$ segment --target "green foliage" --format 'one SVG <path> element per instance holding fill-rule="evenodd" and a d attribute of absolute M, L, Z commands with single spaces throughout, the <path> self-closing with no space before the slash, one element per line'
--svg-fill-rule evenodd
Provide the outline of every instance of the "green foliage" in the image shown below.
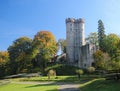
<path fill-rule="evenodd" d="M 91 32 L 86 39 L 86 41 L 90 43 L 91 44 L 97 45 L 95 46 L 98 47 L 98 36 L 97 32 Z"/>
<path fill-rule="evenodd" d="M 9 67 L 10 65 L 12 74 L 17 73 L 18 73 L 23 69 L 25 69 L 30 62 L 32 60 L 29 59 L 30 57 L 29 53 L 31 52 L 29 51 L 31 47 L 32 40 L 30 38 L 26 37 L 22 37 L 17 39 L 16 39 L 10 47 L 9 45 L 8 52 L 9 52 L 10 60 Z"/>
<path fill-rule="evenodd" d="M 41 31 L 39 32 L 35 35 L 35 36 L 33 40 L 33 43 L 35 50 L 39 50 L 38 51 L 37 55 L 40 57 L 43 62 L 42 61 L 43 64 L 42 65 L 46 66 L 46 62 L 50 61 L 50 59 L 54 57 L 56 54 L 58 50 L 58 46 L 54 36 L 51 32 L 47 31 Z"/>
<path fill-rule="evenodd" d="M 88 70 L 89 73 L 93 73 L 95 70 L 95 68 L 93 67 L 89 67 Z"/>
<path fill-rule="evenodd" d="M 98 36 L 99 48 L 101 50 L 103 50 L 103 46 L 104 48 L 103 43 L 103 39 L 105 36 L 105 30 L 104 25 L 101 19 L 100 21 L 99 19 L 98 24 Z"/>
<path fill-rule="evenodd" d="M 120 41 L 120 37 L 118 35 L 114 34 L 110 34 L 106 36 L 103 40 L 103 44 L 104 48 L 103 46 L 103 51 L 108 53 L 111 57 L 112 58 L 114 58 L 120 55 L 120 45 L 119 47 Z"/>
<path fill-rule="evenodd" d="M 107 70 L 119 70 L 120 68 L 119 64 L 120 60 L 120 37 L 118 35 L 114 34 L 110 34 L 108 35 L 102 39 L 102 44 L 103 48 L 102 46 L 102 51 L 98 51 L 94 53 L 94 56 L 93 54 L 95 61 L 96 65 L 101 68 Z"/>
<path fill-rule="evenodd" d="M 4 76 L 9 73 L 9 67 L 7 67 L 7 66 L 9 62 L 9 53 L 5 51 L 1 51 L 0 54 L 0 77 Z"/>
<path fill-rule="evenodd" d="M 71 66 L 62 64 L 59 64 L 49 67 L 48 66 L 45 70 L 45 74 L 48 73 L 49 70 L 51 69 L 55 70 L 57 75 L 75 75 L 76 73 L 76 69 L 78 69 L 78 67 Z"/>
<path fill-rule="evenodd" d="M 109 66 L 108 67 L 109 69 L 107 70 L 116 70 L 116 72 L 120 72 L 120 59 L 119 61 L 113 60 L 112 59 L 110 63 L 109 61 Z"/>
<path fill-rule="evenodd" d="M 9 53 L 6 51 L 0 51 L 0 62 L 4 62 L 3 61 L 5 62 L 9 60 Z"/>
<path fill-rule="evenodd" d="M 109 63 L 111 59 L 112 58 L 110 58 L 108 53 L 105 53 L 100 50 L 99 50 L 97 51 L 93 54 L 93 55 L 95 62 L 96 67 L 98 68 L 107 70 L 108 68 Z"/>

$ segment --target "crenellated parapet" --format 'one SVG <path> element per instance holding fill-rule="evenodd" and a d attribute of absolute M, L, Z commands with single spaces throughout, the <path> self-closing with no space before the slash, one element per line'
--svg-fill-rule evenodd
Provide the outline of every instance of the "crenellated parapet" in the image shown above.
<path fill-rule="evenodd" d="M 74 18 L 67 18 L 66 21 L 66 23 L 72 22 L 73 23 L 84 23 L 85 22 L 83 18 L 76 19 Z"/>

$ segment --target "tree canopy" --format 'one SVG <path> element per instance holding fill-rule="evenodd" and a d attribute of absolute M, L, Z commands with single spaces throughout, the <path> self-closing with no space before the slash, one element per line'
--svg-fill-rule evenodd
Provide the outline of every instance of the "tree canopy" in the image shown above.
<path fill-rule="evenodd" d="M 120 44 L 119 46 L 120 42 L 120 37 L 118 35 L 114 34 L 110 34 L 106 36 L 103 40 L 103 51 L 108 53 L 112 58 L 119 56 L 120 56 Z"/>
<path fill-rule="evenodd" d="M 0 51 L 0 77 L 5 75 L 6 73 L 7 70 L 8 72 L 9 67 L 6 67 L 6 66 L 9 61 L 9 53 L 6 51 Z"/>
<path fill-rule="evenodd" d="M 16 73 L 20 71 L 26 67 L 26 62 L 30 60 L 26 60 L 28 53 L 29 55 L 29 50 L 31 47 L 32 40 L 30 38 L 26 37 L 22 37 L 17 39 L 16 39 L 11 46 L 9 46 L 8 50 L 10 57 L 10 65 L 11 63 L 13 73 Z"/>
<path fill-rule="evenodd" d="M 41 57 L 43 60 L 49 61 L 50 59 L 51 58 L 55 56 L 58 50 L 58 46 L 54 36 L 51 32 L 47 31 L 42 31 L 38 32 L 35 36 L 33 40 L 33 45 L 38 49 L 38 53 Z"/>
<path fill-rule="evenodd" d="M 98 46 L 98 33 L 96 32 L 91 32 L 86 39 L 86 40 L 88 43 L 96 45 L 97 48 Z"/>

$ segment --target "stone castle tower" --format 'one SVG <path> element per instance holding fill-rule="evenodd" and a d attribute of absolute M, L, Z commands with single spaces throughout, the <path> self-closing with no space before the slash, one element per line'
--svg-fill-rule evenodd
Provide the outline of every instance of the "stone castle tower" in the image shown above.
<path fill-rule="evenodd" d="M 74 63 L 78 61 L 78 55 L 79 57 L 78 53 L 79 55 L 78 51 L 79 53 L 78 49 L 79 50 L 78 48 L 81 46 L 85 45 L 84 30 L 84 20 L 80 18 L 80 19 L 69 18 L 67 19 L 66 20 L 66 36 L 67 44 L 66 48 L 67 52 L 67 58 L 69 61 L 70 62 L 74 62 Z"/>
<path fill-rule="evenodd" d="M 83 68 L 91 66 L 91 65 L 93 61 L 93 60 L 92 56 L 93 52 L 92 50 L 93 46 L 85 43 L 84 28 L 84 19 L 81 18 L 77 19 L 71 18 L 67 18 L 66 21 L 66 43 L 67 41 L 66 48 L 66 54 L 68 63 L 74 65 L 78 66 Z"/>

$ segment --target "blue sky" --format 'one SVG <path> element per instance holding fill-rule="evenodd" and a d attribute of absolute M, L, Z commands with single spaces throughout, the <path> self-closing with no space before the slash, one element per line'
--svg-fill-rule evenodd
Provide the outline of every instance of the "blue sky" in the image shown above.
<path fill-rule="evenodd" d="M 36 33 L 41 30 L 48 30 L 52 32 L 55 36 L 57 40 L 60 38 L 65 38 L 66 36 L 66 30 L 65 23 L 65 19 L 69 17 L 72 18 L 84 18 L 85 20 L 85 34 L 86 38 L 87 36 L 90 32 L 97 32 L 98 22 L 98 21 L 100 18 L 103 22 L 106 30 L 105 30 L 107 34 L 110 33 L 115 33 L 119 35 L 120 25 L 120 0 L 0 0 L 0 51 L 5 51 L 13 42 L 15 40 L 20 37 L 24 36 L 28 36 L 29 38 L 33 38 Z"/>

